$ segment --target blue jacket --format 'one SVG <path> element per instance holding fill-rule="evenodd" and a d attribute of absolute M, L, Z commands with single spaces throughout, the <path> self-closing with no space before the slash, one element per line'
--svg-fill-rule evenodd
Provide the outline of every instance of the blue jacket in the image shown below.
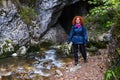
<path fill-rule="evenodd" d="M 68 39 L 68 45 L 72 40 L 73 44 L 87 44 L 88 42 L 88 37 L 86 29 L 86 27 L 80 26 L 82 27 L 78 28 L 74 25 L 75 26 L 72 26 Z"/>

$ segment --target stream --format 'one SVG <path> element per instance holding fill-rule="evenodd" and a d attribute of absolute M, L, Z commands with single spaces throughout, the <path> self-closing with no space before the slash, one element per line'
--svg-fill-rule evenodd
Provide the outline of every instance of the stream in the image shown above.
<path fill-rule="evenodd" d="M 44 80 L 44 78 L 46 78 L 50 76 L 55 74 L 55 70 L 59 68 L 63 65 L 63 61 L 59 59 L 56 55 L 56 53 L 57 53 L 55 49 L 51 49 L 44 52 L 32 53 L 31 53 L 26 57 L 10 57 L 3 59 L 0 60 L 0 80 L 2 79 L 3 80 L 20 80 L 18 79 L 22 80 L 20 79 L 24 80 L 22 79 L 29 80 Z"/>

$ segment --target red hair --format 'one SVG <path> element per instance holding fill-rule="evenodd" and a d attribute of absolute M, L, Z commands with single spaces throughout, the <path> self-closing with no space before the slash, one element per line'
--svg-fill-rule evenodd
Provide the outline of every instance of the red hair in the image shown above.
<path fill-rule="evenodd" d="M 72 25 L 75 25 L 76 23 L 76 19 L 79 18 L 80 20 L 80 24 L 83 25 L 84 24 L 83 19 L 81 16 L 75 16 L 72 21 Z"/>

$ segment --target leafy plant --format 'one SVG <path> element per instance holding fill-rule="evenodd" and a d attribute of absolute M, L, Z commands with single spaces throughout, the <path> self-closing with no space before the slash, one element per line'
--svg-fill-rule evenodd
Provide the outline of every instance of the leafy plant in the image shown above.
<path fill-rule="evenodd" d="M 120 77 L 120 62 L 119 64 L 115 69 L 114 71 L 115 75 L 117 78 L 118 80 Z"/>
<path fill-rule="evenodd" d="M 114 77 L 114 80 L 118 80 L 117 79 L 113 70 L 107 70 L 105 74 L 105 80 L 113 80 Z"/>
<path fill-rule="evenodd" d="M 119 12 L 117 12 L 120 7 L 119 4 L 120 6 L 120 1 L 118 0 L 91 0 L 93 1 L 89 0 L 89 2 L 88 0 L 89 4 L 97 5 L 98 6 L 90 10 L 90 14 L 88 14 L 86 20 L 87 26 L 91 27 L 96 24 L 97 24 L 97 27 L 96 28 L 105 30 L 105 31 L 109 30 L 111 26 L 112 26 L 115 21 L 115 15 Z M 98 25 L 99 24 L 101 25 Z"/>
<path fill-rule="evenodd" d="M 27 3 L 26 3 L 26 6 L 24 6 L 21 4 L 20 0 L 12 0 L 12 1 L 17 7 L 18 8 L 18 11 L 19 12 L 22 19 L 27 25 L 31 25 L 32 26 L 33 24 L 32 24 L 32 20 L 35 20 L 36 19 L 37 13 L 36 13 L 34 8 L 32 8 L 32 4 L 36 2 L 36 0 L 30 0 L 28 1 L 28 4 L 31 4 L 31 5 L 27 5 Z M 26 2 L 26 1 L 25 2 Z"/>
<path fill-rule="evenodd" d="M 118 80 L 120 77 L 120 63 L 117 65 L 113 65 L 111 69 L 107 70 L 105 74 L 105 80 Z"/>
<path fill-rule="evenodd" d="M 32 20 L 35 20 L 37 15 L 34 9 L 31 8 L 27 6 L 28 7 L 22 7 L 21 12 L 20 10 L 20 15 L 22 19 L 26 24 L 31 25 L 32 25 Z"/>

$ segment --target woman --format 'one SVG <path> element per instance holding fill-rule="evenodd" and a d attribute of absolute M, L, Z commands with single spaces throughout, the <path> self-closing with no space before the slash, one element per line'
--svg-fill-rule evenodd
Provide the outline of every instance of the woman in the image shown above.
<path fill-rule="evenodd" d="M 83 20 L 81 16 L 75 16 L 72 21 L 72 25 L 73 25 L 71 29 L 70 34 L 68 38 L 68 44 L 71 42 L 73 42 L 74 58 L 75 60 L 75 65 L 79 64 L 78 63 L 78 45 L 80 50 L 80 51 L 82 54 L 83 59 L 84 57 L 84 62 L 87 62 L 87 56 L 85 48 L 85 44 L 89 43 L 88 42 L 88 38 L 86 28 L 84 26 Z"/>

